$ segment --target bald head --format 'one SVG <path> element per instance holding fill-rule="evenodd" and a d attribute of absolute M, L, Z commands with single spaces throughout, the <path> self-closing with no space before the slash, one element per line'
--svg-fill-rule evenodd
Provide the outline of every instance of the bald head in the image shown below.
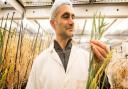
<path fill-rule="evenodd" d="M 57 10 L 63 5 L 68 5 L 72 7 L 72 4 L 70 0 L 55 0 L 55 1 L 51 9 L 50 14 L 50 19 L 54 19 L 55 18 L 57 14 Z"/>

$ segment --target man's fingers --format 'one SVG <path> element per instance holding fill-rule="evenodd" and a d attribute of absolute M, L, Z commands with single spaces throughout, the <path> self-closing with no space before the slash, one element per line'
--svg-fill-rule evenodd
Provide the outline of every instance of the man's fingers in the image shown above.
<path fill-rule="evenodd" d="M 107 52 L 103 49 L 100 47 L 96 45 L 92 44 L 92 46 L 94 46 L 97 51 L 105 58 L 107 57 Z"/>
<path fill-rule="evenodd" d="M 107 55 L 109 52 L 106 45 L 103 43 L 99 41 L 95 40 L 94 40 L 90 42 L 92 43 L 91 44 L 93 52 L 98 59 L 103 61 L 107 56 Z"/>
<path fill-rule="evenodd" d="M 100 50 L 99 52 L 95 46 L 92 46 L 92 49 L 95 56 L 101 61 L 103 61 L 104 58 L 100 52 Z"/>
<path fill-rule="evenodd" d="M 96 40 L 91 40 L 91 43 L 98 46 L 103 49 L 108 53 L 109 53 L 109 51 L 107 47 L 103 42 Z"/>

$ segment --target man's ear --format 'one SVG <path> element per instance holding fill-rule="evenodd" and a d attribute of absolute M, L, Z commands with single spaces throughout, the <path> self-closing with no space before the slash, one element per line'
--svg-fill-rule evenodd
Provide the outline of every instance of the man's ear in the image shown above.
<path fill-rule="evenodd" d="M 53 19 L 51 20 L 50 21 L 51 26 L 55 29 L 55 20 Z"/>

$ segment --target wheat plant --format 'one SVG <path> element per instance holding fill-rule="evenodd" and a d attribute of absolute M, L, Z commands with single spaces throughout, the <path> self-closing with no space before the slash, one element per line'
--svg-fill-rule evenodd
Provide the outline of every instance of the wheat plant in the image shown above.
<path fill-rule="evenodd" d="M 104 70 L 105 72 L 106 67 L 111 59 L 112 57 L 112 52 L 110 52 L 104 60 L 103 63 L 99 63 L 95 60 L 97 60 L 92 51 L 91 49 L 90 52 L 90 64 L 89 68 L 88 79 L 86 87 L 86 89 L 100 89 L 99 86 L 101 86 L 101 88 L 103 89 L 106 75 L 104 75 L 104 77 L 102 85 L 101 85 L 100 84 L 101 80 L 100 82 L 102 75 L 103 77 Z M 105 17 L 103 14 L 102 16 L 100 12 L 99 14 L 94 14 L 93 18 L 92 27 L 91 36 L 90 40 L 101 40 L 101 38 L 102 38 L 104 34 L 107 30 L 116 20 L 116 18 L 111 24 L 107 24 L 105 21 Z"/>

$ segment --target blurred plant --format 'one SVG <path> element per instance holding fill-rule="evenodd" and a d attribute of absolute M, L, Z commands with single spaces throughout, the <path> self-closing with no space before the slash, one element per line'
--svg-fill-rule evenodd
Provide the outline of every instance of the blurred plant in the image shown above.
<path fill-rule="evenodd" d="M 0 29 L 0 65 L 2 63 L 3 59 L 2 55 L 3 45 L 3 34 L 1 28 Z"/>
<path fill-rule="evenodd" d="M 11 22 L 12 23 L 8 24 L 8 18 L 9 14 L 8 13 L 6 18 L 3 18 L 2 19 L 0 29 L 0 89 L 24 89 L 26 86 L 27 81 L 29 73 L 30 72 L 33 61 L 33 60 L 40 52 L 48 47 L 52 38 L 52 35 L 50 34 L 45 35 L 40 35 L 39 32 L 40 26 L 38 29 L 38 33 L 34 33 L 34 34 L 29 33 L 27 27 L 24 27 L 23 24 L 23 20 L 21 19 L 18 24 L 17 22 L 17 27 L 13 28 L 12 28 L 14 20 L 13 22 L 13 20 L 14 12 L 12 16 Z M 8 30 L 7 25 L 9 25 L 9 29 Z M 46 34 L 46 32 L 43 32 L 43 34 Z M 3 19 L 7 20 L 5 21 L 3 21 Z M 5 24 L 3 28 L 3 23 Z M 19 29 L 19 33 L 18 31 Z"/>
<path fill-rule="evenodd" d="M 4 85 L 6 81 L 6 79 L 8 75 L 8 73 L 12 72 L 14 69 L 14 65 L 10 65 L 9 68 L 6 68 L 3 73 L 0 79 L 0 89 L 3 89 L 4 87 Z"/>
<path fill-rule="evenodd" d="M 128 89 L 128 60 L 124 58 L 120 58 L 119 59 L 118 54 L 114 54 L 113 53 L 114 57 L 112 60 L 109 64 L 109 66 L 107 66 L 106 73 L 110 82 L 111 86 L 111 89 Z"/>
<path fill-rule="evenodd" d="M 98 63 L 96 60 L 96 58 L 93 53 L 91 49 L 90 52 L 90 63 L 89 68 L 88 79 L 86 87 L 86 89 L 98 89 L 103 89 L 106 75 L 104 75 L 103 80 L 103 82 L 101 86 L 100 86 L 101 78 L 102 77 L 104 72 L 105 72 L 106 67 L 111 59 L 112 57 L 112 52 L 109 53 L 102 63 Z M 103 35 L 107 30 L 116 20 L 116 19 L 110 24 L 105 23 L 105 16 L 101 15 L 101 13 L 99 13 L 99 15 L 94 14 L 93 19 L 92 28 L 91 35 L 91 39 L 89 40 L 100 40 L 103 36 Z M 100 88 L 99 87 L 99 86 L 102 87 Z"/>

